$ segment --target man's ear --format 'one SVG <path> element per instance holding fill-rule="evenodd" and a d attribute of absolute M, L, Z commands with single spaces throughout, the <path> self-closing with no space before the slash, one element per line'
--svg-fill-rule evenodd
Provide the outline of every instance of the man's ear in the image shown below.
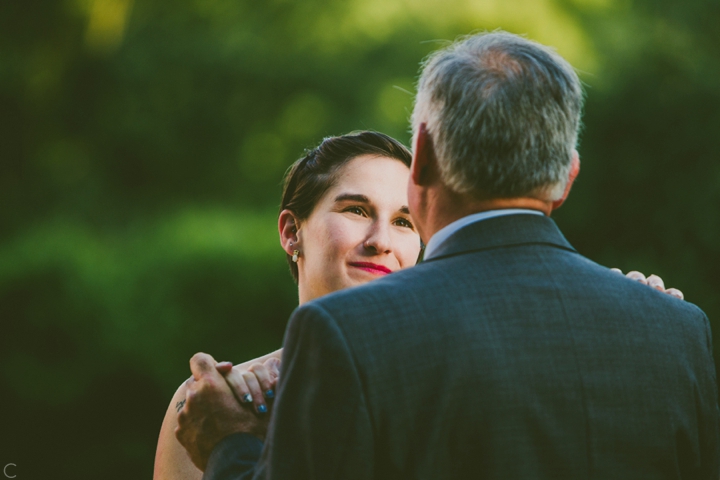
<path fill-rule="evenodd" d="M 299 223 L 294 213 L 286 209 L 280 213 L 278 220 L 278 227 L 281 245 L 288 255 L 293 255 L 293 250 L 296 250 L 299 242 L 298 229 L 299 231 Z"/>
<path fill-rule="evenodd" d="M 559 208 L 565 201 L 569 194 L 573 184 L 578 175 L 580 171 L 580 163 L 579 154 L 577 150 L 573 150 L 573 155 L 572 157 L 570 170 L 568 176 L 568 180 L 564 191 L 560 199 L 557 200 L 552 203 L 552 210 Z"/>
<path fill-rule="evenodd" d="M 426 123 L 421 123 L 414 138 L 413 153 L 412 163 L 410 169 L 411 181 L 418 186 L 425 186 L 429 185 L 434 181 L 438 171 L 436 157 L 432 138 L 428 132 Z"/>

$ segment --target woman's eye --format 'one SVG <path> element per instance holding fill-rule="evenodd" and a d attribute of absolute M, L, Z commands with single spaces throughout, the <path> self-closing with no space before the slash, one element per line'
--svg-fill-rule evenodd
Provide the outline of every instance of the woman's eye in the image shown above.
<path fill-rule="evenodd" d="M 347 208 L 344 211 L 364 216 L 365 214 L 364 210 L 361 208 L 356 206 L 352 206 Z"/>
<path fill-rule="evenodd" d="M 414 227 L 412 223 L 408 220 L 404 218 L 399 218 L 395 220 L 395 224 L 399 226 L 408 228 L 413 229 Z"/>

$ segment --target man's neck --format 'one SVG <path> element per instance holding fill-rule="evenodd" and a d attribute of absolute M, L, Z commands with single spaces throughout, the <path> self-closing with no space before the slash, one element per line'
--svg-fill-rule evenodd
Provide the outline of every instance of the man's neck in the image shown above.
<path fill-rule="evenodd" d="M 426 221 L 421 231 L 422 240 L 427 242 L 436 232 L 455 221 L 472 214 L 493 210 L 508 209 L 527 209 L 540 211 L 548 217 L 552 211 L 552 202 L 527 197 L 500 199 L 472 200 L 454 195 L 438 195 L 434 200 L 426 203 L 427 209 L 425 216 Z"/>

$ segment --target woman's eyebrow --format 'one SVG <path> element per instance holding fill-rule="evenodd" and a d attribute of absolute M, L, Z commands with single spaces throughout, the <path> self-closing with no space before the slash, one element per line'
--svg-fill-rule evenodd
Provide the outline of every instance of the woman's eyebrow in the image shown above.
<path fill-rule="evenodd" d="M 402 206 L 399 210 L 401 213 L 409 215 L 410 214 L 409 209 L 407 206 Z"/>
<path fill-rule="evenodd" d="M 370 200 L 365 195 L 359 194 L 355 194 L 346 193 L 338 195 L 335 199 L 335 202 L 348 201 L 352 201 L 369 204 Z"/>

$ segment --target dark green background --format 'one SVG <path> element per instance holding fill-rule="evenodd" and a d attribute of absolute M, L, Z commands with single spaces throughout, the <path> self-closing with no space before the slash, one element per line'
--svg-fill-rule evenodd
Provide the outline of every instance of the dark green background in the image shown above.
<path fill-rule="evenodd" d="M 720 316 L 720 145 L 720 4 L 714 0 L 474 0 L 302 0 L 135 0 L 24 0 L 0 2 L 0 466 L 16 462 L 18 478 L 93 479 L 150 478 L 160 420 L 177 385 L 188 376 L 187 360 L 195 351 L 209 351 L 219 359 L 241 361 L 277 348 L 297 296 L 277 240 L 275 219 L 283 170 L 304 150 L 326 135 L 368 128 L 383 131 L 409 143 L 408 120 L 419 61 L 446 41 L 475 30 L 503 28 L 557 47 L 581 72 L 588 96 L 581 146 L 582 172 L 568 202 L 555 217 L 569 239 L 580 251 L 601 264 L 659 274 L 707 312 L 716 330 Z"/>

